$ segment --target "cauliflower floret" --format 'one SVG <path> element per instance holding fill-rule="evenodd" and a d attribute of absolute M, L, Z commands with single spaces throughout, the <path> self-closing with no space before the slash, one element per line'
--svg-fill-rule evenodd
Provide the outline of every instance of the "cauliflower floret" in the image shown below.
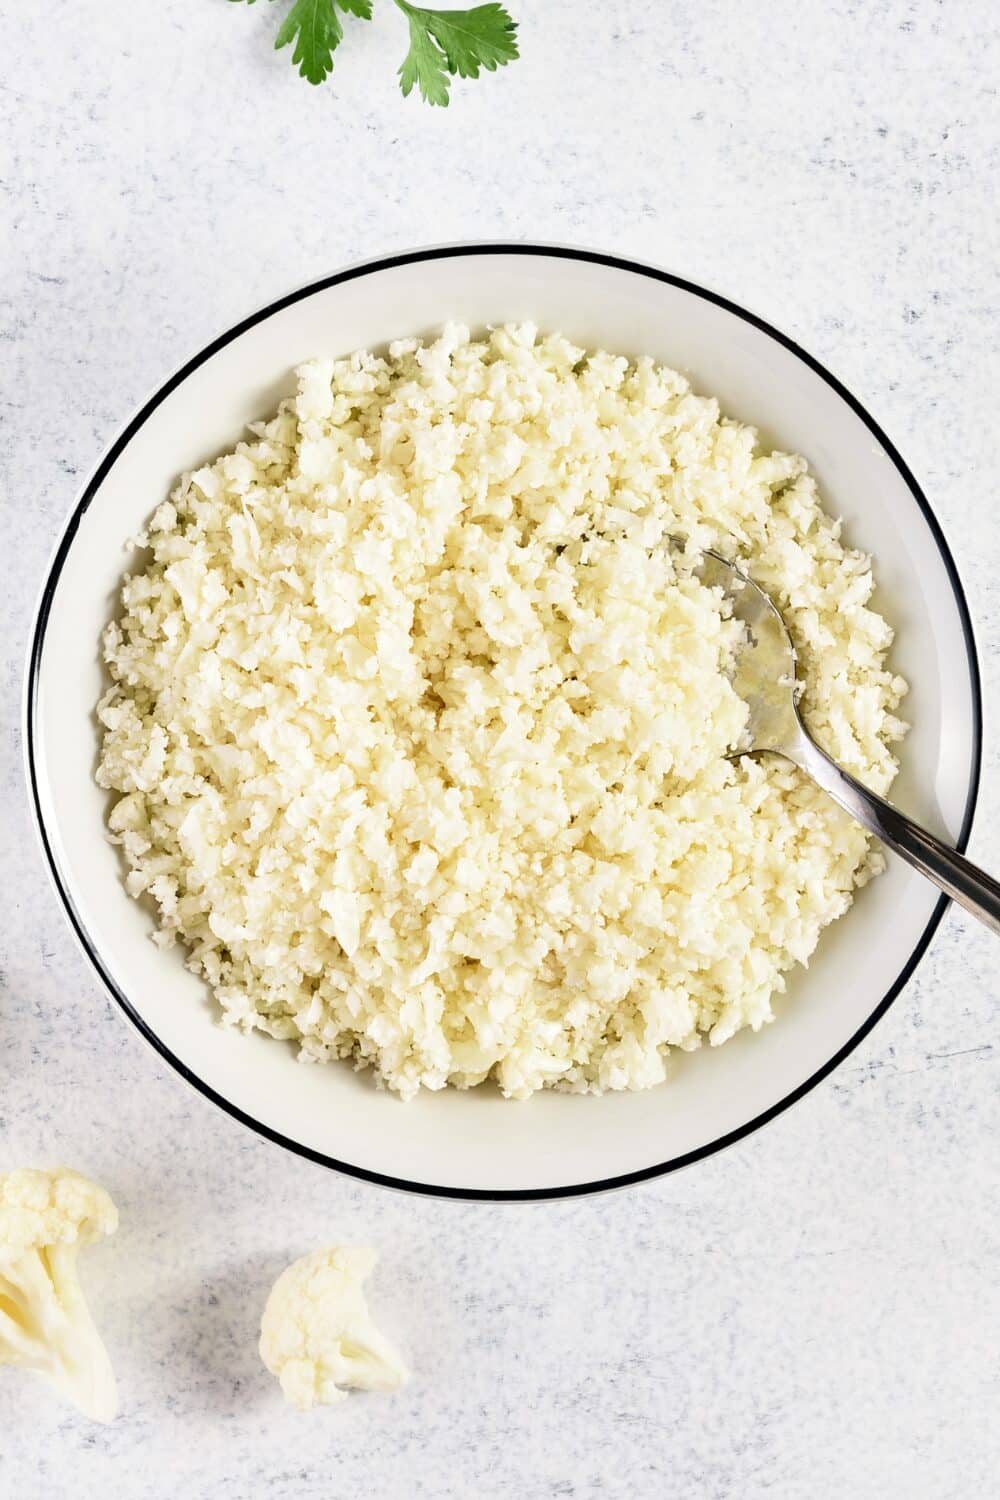
<path fill-rule="evenodd" d="M 77 1277 L 78 1249 L 116 1231 L 118 1212 L 106 1190 L 67 1168 L 49 1170 L 19 1169 L 0 1177 L 0 1362 L 36 1370 L 94 1421 L 109 1422 L 117 1413 L 116 1382 L 109 1358 L 87 1306 Z"/>
<path fill-rule="evenodd" d="M 318 1404 L 334 1404 L 347 1396 L 343 1387 L 388 1391 L 405 1384 L 409 1373 L 399 1354 L 375 1327 L 370 1318 L 362 1286 L 378 1259 L 373 1249 L 354 1247 L 334 1247 L 309 1253 L 289 1266 L 274 1283 L 261 1322 L 260 1356 L 269 1370 L 279 1379 L 286 1400 L 304 1412 Z"/>

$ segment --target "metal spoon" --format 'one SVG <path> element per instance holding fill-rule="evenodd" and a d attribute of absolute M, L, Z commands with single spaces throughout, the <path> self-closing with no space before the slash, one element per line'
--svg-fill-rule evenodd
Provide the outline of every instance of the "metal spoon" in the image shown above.
<path fill-rule="evenodd" d="M 747 628 L 747 643 L 739 653 L 732 686 L 749 707 L 747 740 L 734 754 L 773 752 L 790 760 L 856 820 L 992 930 L 1000 935 L 1000 884 L 953 849 L 857 781 L 818 746 L 804 726 L 797 709 L 796 653 L 783 618 L 771 598 L 741 571 L 714 551 L 705 551 L 694 573 L 706 586 L 720 588 L 731 601 L 733 616 Z"/>

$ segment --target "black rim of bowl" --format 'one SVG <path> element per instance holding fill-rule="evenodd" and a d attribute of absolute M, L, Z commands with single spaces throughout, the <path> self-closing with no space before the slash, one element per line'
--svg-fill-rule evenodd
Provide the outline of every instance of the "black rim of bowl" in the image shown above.
<path fill-rule="evenodd" d="M 942 895 L 897 979 L 853 1036 L 819 1069 L 784 1098 L 742 1126 L 690 1152 L 630 1173 L 591 1182 L 530 1189 L 481 1189 L 421 1183 L 375 1172 L 314 1150 L 261 1123 L 224 1098 L 176 1057 L 148 1026 L 109 974 L 64 883 L 47 833 L 38 788 L 35 741 L 40 666 L 49 613 L 60 575 L 81 519 L 118 457 L 157 406 L 199 366 L 225 345 L 281 309 L 325 289 L 388 269 L 427 261 L 501 254 L 588 262 L 666 283 L 722 308 L 761 331 L 794 354 L 840 396 L 867 427 L 900 473 L 925 519 L 944 563 L 961 621 L 972 694 L 972 752 L 968 792 L 957 848 L 966 848 L 979 790 L 982 753 L 982 703 L 979 664 L 966 597 L 945 537 L 928 500 L 896 448 L 861 403 L 825 367 L 780 330 L 721 295 L 655 267 L 595 251 L 534 244 L 474 243 L 413 251 L 385 257 L 342 270 L 271 302 L 214 339 L 161 386 L 121 432 L 88 480 L 70 516 L 46 575 L 31 635 L 25 699 L 25 747 L 30 796 L 37 829 L 52 880 L 74 933 L 109 993 L 149 1044 L 196 1090 L 258 1134 L 304 1158 L 363 1181 L 418 1194 L 463 1200 L 522 1201 L 568 1198 L 624 1187 L 677 1171 L 742 1140 L 795 1104 L 838 1067 L 880 1020 L 911 977 L 941 921 L 949 900 Z"/>

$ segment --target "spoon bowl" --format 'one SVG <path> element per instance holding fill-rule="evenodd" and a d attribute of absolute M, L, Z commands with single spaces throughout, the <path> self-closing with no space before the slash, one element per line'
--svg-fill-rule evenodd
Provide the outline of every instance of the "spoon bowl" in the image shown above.
<path fill-rule="evenodd" d="M 706 551 L 694 572 L 701 582 L 711 588 L 721 590 L 728 600 L 733 617 L 745 627 L 745 643 L 737 659 L 733 687 L 750 711 L 746 728 L 746 748 L 736 753 L 770 750 L 781 753 L 786 745 L 794 743 L 801 729 L 796 703 L 798 690 L 796 650 L 782 616 L 770 597 L 735 565 L 713 550 Z"/>
<path fill-rule="evenodd" d="M 713 550 L 706 550 L 694 571 L 700 582 L 725 594 L 733 617 L 744 626 L 745 638 L 733 674 L 733 687 L 749 709 L 745 735 L 733 755 L 776 753 L 791 761 L 859 823 L 995 932 L 1000 934 L 1000 883 L 865 786 L 836 763 L 813 739 L 799 715 L 797 704 L 800 688 L 794 644 L 781 614 L 771 598 L 738 567 Z"/>

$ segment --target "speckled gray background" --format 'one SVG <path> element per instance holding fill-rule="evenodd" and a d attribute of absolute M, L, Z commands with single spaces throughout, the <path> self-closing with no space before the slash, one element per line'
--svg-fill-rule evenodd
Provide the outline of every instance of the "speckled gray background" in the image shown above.
<path fill-rule="evenodd" d="M 978 630 L 988 704 L 1000 685 L 1000 549 L 995 452 L 998 431 L 997 12 L 994 0 L 609 0 L 508 0 L 522 21 L 523 61 L 501 74 L 458 89 L 447 113 L 398 98 L 391 74 L 402 50 L 401 18 L 382 0 L 371 28 L 353 23 L 332 85 L 312 92 L 269 47 L 278 10 L 209 0 L 1 0 L 0 333 L 3 678 L 0 1167 L 65 1159 L 105 1181 L 123 1209 L 120 1235 L 88 1261 L 87 1280 L 121 1378 L 123 1414 L 107 1431 L 82 1425 L 31 1379 L 0 1370 L 0 1496 L 163 1498 L 657 1496 L 972 1500 L 994 1490 L 998 1461 L 998 946 L 967 918 L 948 915 L 919 974 L 875 1033 L 838 1074 L 762 1134 L 683 1175 L 623 1195 L 559 1206 L 496 1207 L 412 1200 L 339 1179 L 251 1136 L 173 1078 L 120 1019 L 74 946 L 47 883 L 28 818 L 20 764 L 18 698 L 28 619 L 50 546 L 83 475 L 123 418 L 177 361 L 258 302 L 348 260 L 442 239 L 510 236 L 586 243 L 653 260 L 726 291 L 795 335 L 862 397 L 914 466 L 952 541 Z M 416 1371 L 407 1391 L 304 1418 L 285 1411 L 254 1350 L 265 1288 L 288 1257 L 339 1236 L 382 1247 L 372 1300 Z M 1000 866 L 1000 730 L 991 718 L 974 851 Z"/>

